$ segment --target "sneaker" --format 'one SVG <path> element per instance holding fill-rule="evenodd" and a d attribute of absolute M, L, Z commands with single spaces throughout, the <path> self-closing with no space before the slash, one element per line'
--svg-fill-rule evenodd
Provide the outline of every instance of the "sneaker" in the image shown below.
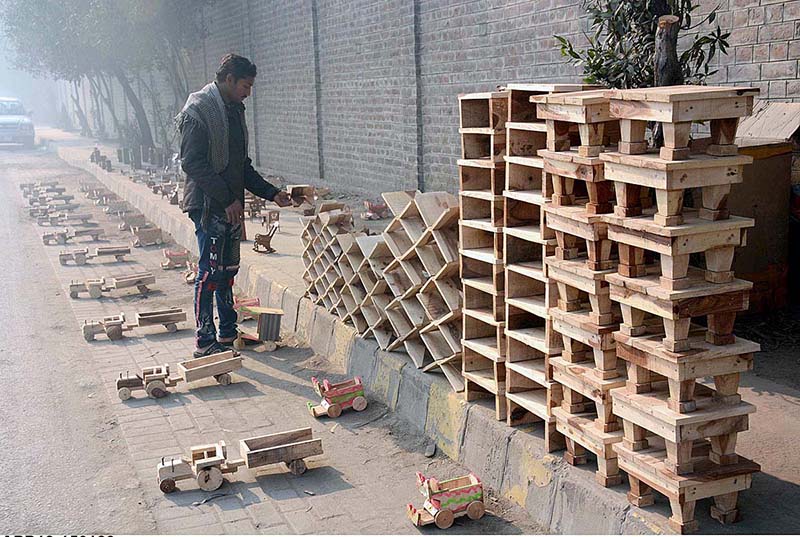
<path fill-rule="evenodd" d="M 204 348 L 199 348 L 193 352 L 193 358 L 199 358 L 232 350 L 216 341 Z"/>

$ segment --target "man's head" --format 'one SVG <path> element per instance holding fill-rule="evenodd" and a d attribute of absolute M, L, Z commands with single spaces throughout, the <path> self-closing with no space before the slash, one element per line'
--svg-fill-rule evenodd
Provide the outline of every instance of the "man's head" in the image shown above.
<path fill-rule="evenodd" d="M 220 65 L 216 72 L 216 81 L 221 93 L 227 101 L 241 103 L 250 95 L 257 71 L 256 66 L 246 58 L 238 55 L 229 53 L 222 58 Z"/>

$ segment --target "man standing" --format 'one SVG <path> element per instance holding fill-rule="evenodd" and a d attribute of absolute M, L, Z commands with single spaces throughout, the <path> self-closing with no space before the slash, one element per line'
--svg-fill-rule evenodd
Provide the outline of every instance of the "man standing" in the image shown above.
<path fill-rule="evenodd" d="M 236 313 L 233 308 L 233 285 L 239 266 L 245 189 L 282 207 L 290 204 L 289 196 L 266 181 L 253 167 L 248 154 L 248 133 L 245 121 L 243 100 L 250 95 L 257 68 L 246 58 L 233 54 L 228 54 L 222 58 L 215 80 L 190 96 L 176 119 L 182 137 L 181 146 L 182 167 L 187 176 L 183 209 L 194 222 L 200 255 L 194 294 L 194 308 L 197 328 L 195 358 L 228 350 L 237 336 Z M 219 318 L 219 333 L 215 327 L 213 315 L 213 300 L 215 296 Z"/>

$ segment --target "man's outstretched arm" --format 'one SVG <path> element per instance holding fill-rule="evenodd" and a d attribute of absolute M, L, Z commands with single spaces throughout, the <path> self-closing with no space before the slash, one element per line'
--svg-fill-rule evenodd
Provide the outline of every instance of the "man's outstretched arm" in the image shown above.
<path fill-rule="evenodd" d="M 288 206 L 291 202 L 288 194 L 268 182 L 253 168 L 251 159 L 248 156 L 245 161 L 244 172 L 245 188 L 255 195 L 274 202 L 281 207 Z"/>

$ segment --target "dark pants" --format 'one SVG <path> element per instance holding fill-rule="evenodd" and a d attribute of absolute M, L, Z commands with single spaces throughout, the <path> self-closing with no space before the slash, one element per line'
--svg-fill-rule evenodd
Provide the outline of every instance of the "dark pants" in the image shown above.
<path fill-rule="evenodd" d="M 234 277 L 238 273 L 240 258 L 240 244 L 242 229 L 240 224 L 234 225 L 229 224 L 224 216 L 209 214 L 204 230 L 201 224 L 201 211 L 194 211 L 189 214 L 195 225 L 199 249 L 198 274 L 195 282 L 194 305 L 196 324 L 196 346 L 200 349 L 211 344 L 218 338 L 213 315 L 213 300 L 216 296 L 217 310 L 219 317 L 219 339 L 228 340 L 237 336 L 237 315 L 233 308 L 233 291 Z"/>

